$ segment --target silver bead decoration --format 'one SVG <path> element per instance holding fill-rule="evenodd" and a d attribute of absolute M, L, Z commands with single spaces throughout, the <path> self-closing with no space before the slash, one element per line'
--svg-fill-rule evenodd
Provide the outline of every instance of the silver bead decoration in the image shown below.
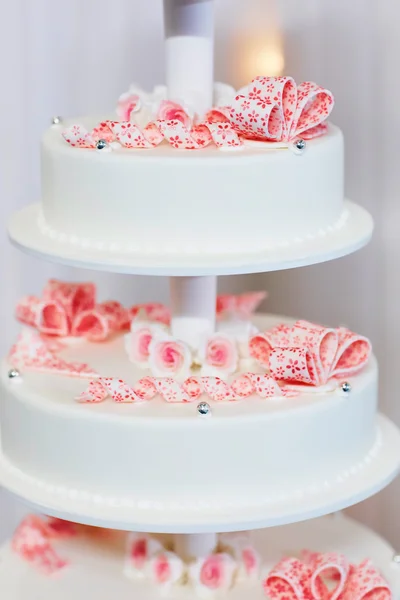
<path fill-rule="evenodd" d="M 99 139 L 96 144 L 97 151 L 98 150 L 102 150 L 108 147 L 108 143 L 107 141 L 103 139 Z"/>
<path fill-rule="evenodd" d="M 394 554 L 392 560 L 393 563 L 397 565 L 400 565 L 400 554 Z"/>
<path fill-rule="evenodd" d="M 293 149 L 294 153 L 299 155 L 304 153 L 304 152 L 306 148 L 306 141 L 303 139 L 298 139 L 293 142 Z"/>
<path fill-rule="evenodd" d="M 52 119 L 52 125 L 58 125 L 62 123 L 62 118 L 59 116 L 54 116 Z"/>
<path fill-rule="evenodd" d="M 209 404 L 205 402 L 198 403 L 197 410 L 200 416 L 211 416 L 211 408 Z"/>
<path fill-rule="evenodd" d="M 342 392 L 346 393 L 346 394 L 351 392 L 351 384 L 348 382 L 342 382 L 341 384 L 341 388 Z"/>
<path fill-rule="evenodd" d="M 20 376 L 20 372 L 16 369 L 15 370 L 14 368 L 9 370 L 8 375 L 9 379 L 14 379 L 19 377 Z"/>

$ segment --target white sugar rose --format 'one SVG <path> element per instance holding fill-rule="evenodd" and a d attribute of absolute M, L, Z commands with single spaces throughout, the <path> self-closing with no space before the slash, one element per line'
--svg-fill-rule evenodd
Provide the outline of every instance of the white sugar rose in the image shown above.
<path fill-rule="evenodd" d="M 183 342 L 167 336 L 158 336 L 151 341 L 149 348 L 149 365 L 153 374 L 158 377 L 172 377 L 177 380 L 182 381 L 186 379 L 190 374 L 190 370 L 192 362 L 192 356 L 189 346 Z"/>
<path fill-rule="evenodd" d="M 151 342 L 156 338 L 165 334 L 165 327 L 158 323 L 151 323 L 147 321 L 132 321 L 130 333 L 125 335 L 125 347 L 130 361 L 140 367 L 145 368 L 149 367 L 149 355 Z"/>
<path fill-rule="evenodd" d="M 224 379 L 236 371 L 238 366 L 238 354 L 236 342 L 232 337 L 221 333 L 217 333 L 208 337 L 199 355 L 202 366 L 202 375 L 209 376 L 218 376 Z"/>
<path fill-rule="evenodd" d="M 147 572 L 153 582 L 165 589 L 167 589 L 174 584 L 179 582 L 183 578 L 185 571 L 185 567 L 182 560 L 174 553 L 169 551 L 162 551 L 150 559 Z"/>
<path fill-rule="evenodd" d="M 152 557 L 159 553 L 162 549 L 160 542 L 147 534 L 130 533 L 128 537 L 124 572 L 127 577 L 132 578 L 141 578 L 145 576 L 145 571 Z"/>
<path fill-rule="evenodd" d="M 217 553 L 204 558 L 199 559 L 189 568 L 189 575 L 190 581 L 199 595 L 205 597 L 220 592 L 225 592 L 232 587 L 237 569 L 237 563 L 229 554 L 221 553 Z"/>

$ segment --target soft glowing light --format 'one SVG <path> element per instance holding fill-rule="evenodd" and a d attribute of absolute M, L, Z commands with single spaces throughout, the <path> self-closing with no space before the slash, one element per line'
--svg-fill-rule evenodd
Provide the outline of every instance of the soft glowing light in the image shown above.
<path fill-rule="evenodd" d="M 267 35 L 267 38 L 255 39 L 248 40 L 244 48 L 243 67 L 244 74 L 247 81 L 259 75 L 274 76 L 279 76 L 283 74 L 285 64 L 282 40 L 279 35 Z"/>
<path fill-rule="evenodd" d="M 269 48 L 267 47 L 262 49 L 257 53 L 255 53 L 252 63 L 253 69 L 260 73 L 272 76 L 278 76 L 282 74 L 284 69 L 284 58 L 279 48 Z"/>

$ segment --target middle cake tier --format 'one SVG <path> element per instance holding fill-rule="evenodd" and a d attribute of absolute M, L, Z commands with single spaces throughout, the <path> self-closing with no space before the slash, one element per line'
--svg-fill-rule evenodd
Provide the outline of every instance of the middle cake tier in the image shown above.
<path fill-rule="evenodd" d="M 73 490 L 90 498 L 102 497 L 129 503 L 144 509 L 194 509 L 250 506 L 269 501 L 274 502 L 309 493 L 350 478 L 370 462 L 380 443 L 376 419 L 377 391 L 377 365 L 373 356 L 362 371 L 346 380 L 332 380 L 324 387 L 305 386 L 301 393 L 283 395 L 264 398 L 256 393 L 242 400 L 216 401 L 204 394 L 193 402 L 175 403 L 167 402 L 158 395 L 151 400 L 131 403 L 116 402 L 109 396 L 100 402 L 82 403 L 76 400 L 88 387 L 88 379 L 21 369 L 18 377 L 10 377 L 11 362 L 4 361 L 2 365 L 0 411 L 2 452 L 13 469 L 53 491 Z M 96 344 L 82 339 L 71 341 L 59 350 L 59 356 L 71 363 L 86 363 L 104 377 L 117 378 L 132 386 L 148 373 L 129 362 L 122 334 L 108 341 Z M 259 330 L 266 330 L 283 321 L 281 317 L 260 315 L 253 319 Z M 207 403 L 205 412 L 198 404 L 203 401 Z"/>

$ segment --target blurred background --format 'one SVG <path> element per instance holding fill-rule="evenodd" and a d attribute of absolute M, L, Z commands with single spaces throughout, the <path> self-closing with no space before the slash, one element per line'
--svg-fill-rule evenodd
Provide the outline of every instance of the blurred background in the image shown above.
<path fill-rule="evenodd" d="M 380 362 L 380 408 L 400 425 L 400 407 L 397 375 L 400 359 L 399 261 L 400 120 L 399 111 L 400 83 L 396 78 L 398 73 L 400 4 L 388 0 L 373 2 L 358 0 L 216 0 L 216 78 L 239 87 L 258 74 L 292 74 L 298 82 L 309 78 L 332 90 L 337 100 L 332 120 L 344 130 L 346 141 L 346 195 L 371 211 L 377 224 L 373 242 L 356 255 L 318 266 L 277 273 L 252 276 L 220 278 L 220 290 L 269 289 L 270 296 L 265 309 L 334 325 L 344 324 L 371 337 Z M 4 226 L 12 211 L 40 197 L 39 139 L 53 115 L 70 116 L 111 109 L 119 95 L 134 81 L 147 88 L 164 81 L 162 1 L 156 0 L 15 0 L 0 5 L 0 21 L 3 25 L 0 40 L 1 87 L 0 106 L 2 116 L 0 154 L 0 277 L 1 353 L 7 352 L 18 330 L 12 319 L 16 298 L 27 293 L 39 293 L 48 277 L 95 280 L 104 299 L 109 295 L 127 303 L 168 299 L 168 282 L 164 279 L 99 274 L 47 264 L 21 254 L 8 243 Z M 374 498 L 350 510 L 353 514 L 379 531 L 400 550 L 400 521 L 397 517 L 400 480 Z M 25 508 L 0 490 L 0 540 L 9 535 Z"/>

